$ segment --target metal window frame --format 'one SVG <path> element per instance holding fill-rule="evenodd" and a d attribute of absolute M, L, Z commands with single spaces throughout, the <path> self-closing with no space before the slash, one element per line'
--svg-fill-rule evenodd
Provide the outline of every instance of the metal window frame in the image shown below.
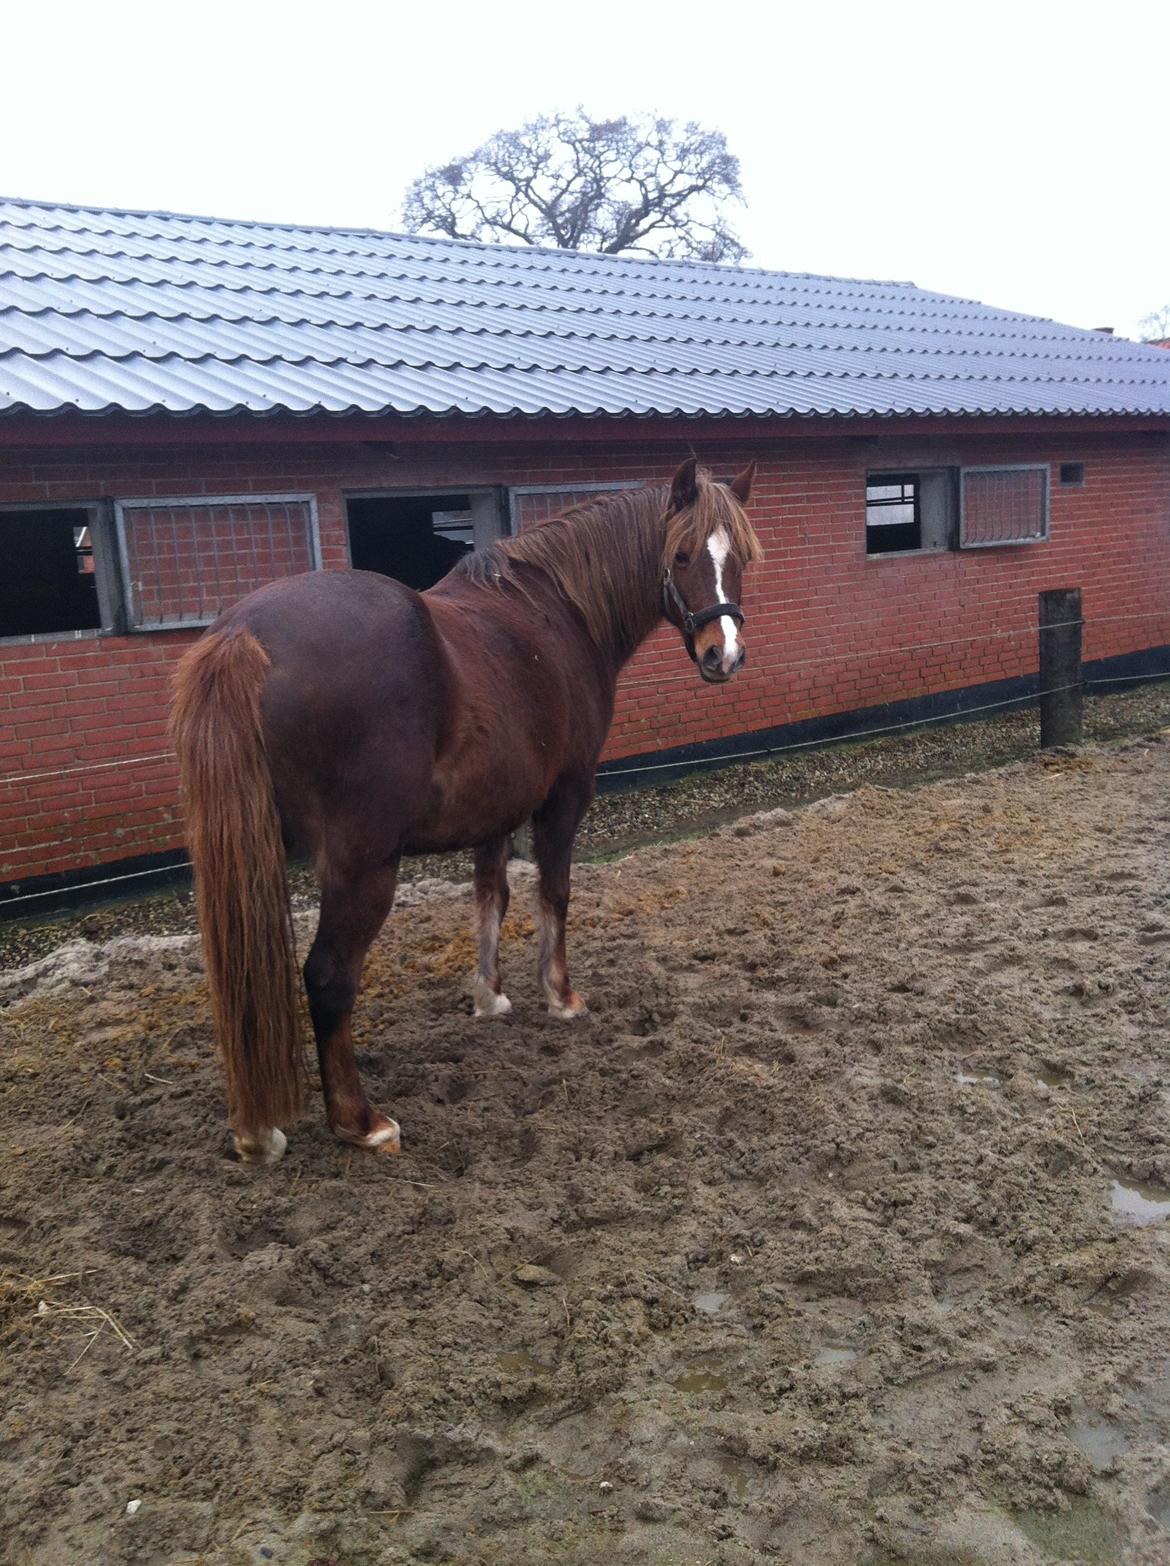
<path fill-rule="evenodd" d="M 1049 463 L 1020 463 L 1016 464 L 986 464 L 961 466 L 959 472 L 958 538 L 957 547 L 961 550 L 993 548 L 1016 548 L 1047 541 L 1049 536 L 1051 497 L 1051 469 Z M 1040 532 L 1021 537 L 971 541 L 966 540 L 966 475 L 977 473 L 1003 473 L 1008 472 L 1038 472 L 1043 474 L 1042 527 Z"/>
<path fill-rule="evenodd" d="M 72 641 L 87 640 L 120 633 L 123 628 L 122 583 L 111 503 L 104 499 L 80 499 L 27 502 L 0 502 L 0 514 L 71 511 L 85 512 L 88 516 L 93 548 L 95 581 L 101 624 L 97 626 L 0 636 L 0 646 L 34 645 L 66 640 Z"/>
<path fill-rule="evenodd" d="M 866 562 L 877 564 L 887 560 L 930 559 L 953 551 L 957 548 L 959 461 L 949 453 L 936 453 L 919 456 L 912 448 L 906 461 L 880 466 L 867 466 L 865 472 L 865 489 L 889 479 L 916 481 L 915 501 L 920 541 L 917 547 L 906 549 L 869 551 L 868 501 L 866 505 Z"/>
<path fill-rule="evenodd" d="M 508 486 L 508 520 L 510 536 L 516 536 L 518 532 L 519 512 L 515 497 L 530 495 L 582 494 L 607 493 L 618 491 L 639 490 L 648 487 L 640 480 L 616 481 L 584 481 L 576 483 L 528 484 Z"/>
<path fill-rule="evenodd" d="M 154 632 L 202 628 L 212 623 L 218 614 L 144 623 L 135 619 L 135 603 L 127 543 L 126 516 L 128 512 L 170 508 L 208 508 L 224 505 L 303 504 L 308 508 L 308 533 L 310 569 L 321 570 L 322 562 L 317 496 L 312 492 L 266 492 L 246 494 L 206 494 L 190 496 L 115 499 L 113 507 L 126 632 L 136 634 L 150 634 Z"/>

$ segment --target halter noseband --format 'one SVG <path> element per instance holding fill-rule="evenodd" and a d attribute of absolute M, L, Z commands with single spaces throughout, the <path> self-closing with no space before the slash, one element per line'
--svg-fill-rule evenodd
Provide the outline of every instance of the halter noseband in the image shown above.
<path fill-rule="evenodd" d="M 719 602 L 696 613 L 690 611 L 674 583 L 670 567 L 664 568 L 663 583 L 663 611 L 666 618 L 673 621 L 682 631 L 687 652 L 692 662 L 697 662 L 695 647 L 695 634 L 706 625 L 726 615 L 734 620 L 738 628 L 742 628 L 746 617 L 737 603 Z M 678 618 L 675 622 L 671 612 L 672 608 L 677 612 Z"/>

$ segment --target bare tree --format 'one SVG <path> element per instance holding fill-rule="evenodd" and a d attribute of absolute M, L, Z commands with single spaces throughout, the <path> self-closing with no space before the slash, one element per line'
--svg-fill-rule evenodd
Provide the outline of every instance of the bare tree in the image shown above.
<path fill-rule="evenodd" d="M 1143 341 L 1163 342 L 1170 339 L 1170 302 L 1145 316 L 1138 322 Z"/>
<path fill-rule="evenodd" d="M 742 201 L 738 159 L 729 152 L 723 133 L 662 118 L 593 119 L 579 108 L 573 113 L 539 117 L 513 131 L 500 131 L 472 153 L 428 170 L 409 187 L 403 202 L 403 220 L 409 232 L 437 232 L 453 238 L 514 241 L 530 245 L 710 261 L 741 261 L 748 253 L 722 214 L 728 201 Z"/>

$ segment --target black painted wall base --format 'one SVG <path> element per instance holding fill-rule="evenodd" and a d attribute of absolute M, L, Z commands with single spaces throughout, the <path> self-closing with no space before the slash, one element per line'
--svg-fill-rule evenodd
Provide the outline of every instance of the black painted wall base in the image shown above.
<path fill-rule="evenodd" d="M 620 758 L 601 767 L 598 777 L 599 792 L 616 792 L 668 783 L 696 769 L 732 765 L 747 751 L 753 760 L 796 747 L 826 745 L 848 736 L 874 734 L 884 729 L 979 717 L 985 708 L 1034 700 L 1039 678 L 1033 675 L 788 724 L 670 750 Z M 190 873 L 185 851 L 175 850 L 0 885 L 0 921 L 31 918 L 63 908 L 90 905 L 190 881 Z M 1083 665 L 1085 681 L 1117 681 L 1104 689 L 1118 691 L 1156 675 L 1170 676 L 1170 644 Z"/>
<path fill-rule="evenodd" d="M 733 763 L 742 752 L 752 752 L 751 759 L 766 759 L 767 754 L 804 746 L 826 745 L 853 735 L 872 735 L 884 729 L 983 716 L 981 709 L 1033 700 L 1040 687 L 1036 674 L 806 720 L 665 751 L 623 757 L 603 765 L 598 774 L 599 792 L 614 792 L 666 783 L 699 767 Z M 1127 681 L 1139 682 L 1154 675 L 1170 675 L 1170 644 L 1083 665 L 1084 681 L 1117 679 L 1113 690 L 1123 690 Z"/>
<path fill-rule="evenodd" d="M 39 876 L 0 885 L 0 922 L 33 919 L 45 913 L 64 908 L 89 906 L 134 896 L 173 885 L 190 885 L 191 875 L 186 849 L 177 849 L 160 853 L 136 856 L 79 869 Z"/>

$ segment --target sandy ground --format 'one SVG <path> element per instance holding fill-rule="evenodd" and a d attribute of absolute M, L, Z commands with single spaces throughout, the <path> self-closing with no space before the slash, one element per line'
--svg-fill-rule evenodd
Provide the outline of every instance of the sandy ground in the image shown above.
<path fill-rule="evenodd" d="M 1170 1562 L 1170 1067 L 1168 1063 L 1170 745 L 1160 738 L 898 792 L 872 787 L 578 872 L 571 931 L 574 978 L 594 1009 L 576 1025 L 548 1020 L 538 1005 L 527 877 L 520 873 L 503 949 L 512 1016 L 476 1024 L 465 985 L 472 958 L 467 892 L 417 886 L 374 950 L 360 1018 L 367 1082 L 404 1127 L 399 1160 L 356 1154 L 327 1138 L 316 1101 L 279 1167 L 257 1173 L 230 1161 L 196 953 L 187 935 L 78 939 L 3 981 L 0 1116 L 0 1556 L 5 1566 L 436 1563 L 859 1566 Z"/>

